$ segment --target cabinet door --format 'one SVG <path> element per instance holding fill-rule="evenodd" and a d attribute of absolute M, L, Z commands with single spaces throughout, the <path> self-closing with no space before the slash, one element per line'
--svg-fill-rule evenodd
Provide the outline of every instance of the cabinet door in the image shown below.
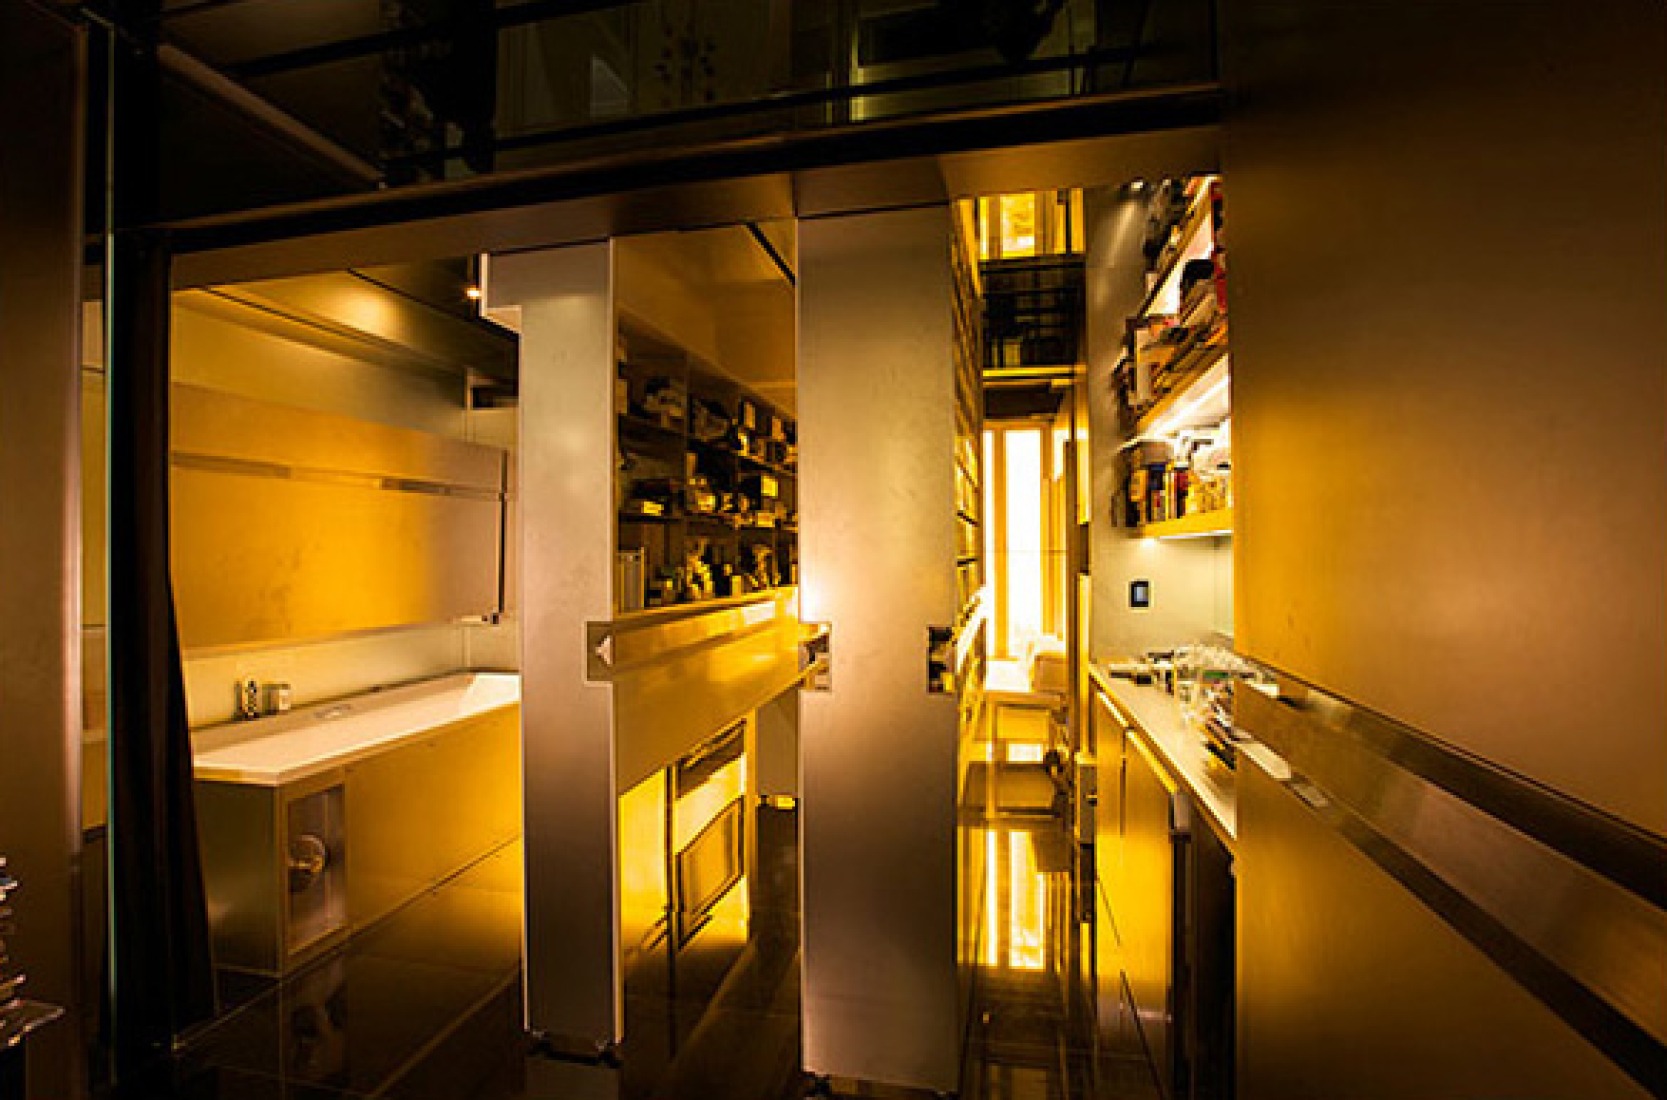
<path fill-rule="evenodd" d="M 1095 864 L 1098 889 L 1113 915 L 1112 926 L 1106 933 L 1115 938 L 1121 937 L 1116 927 L 1123 861 L 1126 753 L 1125 744 L 1125 728 L 1121 717 L 1102 694 L 1096 691 L 1091 712 L 1099 783 L 1095 830 Z"/>
<path fill-rule="evenodd" d="M 1128 735 L 1123 866 L 1116 913 L 1123 940 L 1125 971 L 1140 1032 L 1167 1095 L 1172 1094 L 1176 1023 L 1174 1007 L 1175 918 L 1177 907 L 1176 845 L 1183 813 L 1175 782 L 1144 745 L 1138 732 Z"/>
<path fill-rule="evenodd" d="M 1096 1034 L 1101 1047 L 1122 1051 L 1132 1049 L 1131 1023 L 1123 992 L 1123 957 L 1119 924 L 1116 912 L 1122 879 L 1124 797 L 1126 763 L 1125 728 L 1121 717 L 1097 688 L 1088 711 L 1099 772 L 1094 844 L 1096 908 L 1094 933 Z"/>

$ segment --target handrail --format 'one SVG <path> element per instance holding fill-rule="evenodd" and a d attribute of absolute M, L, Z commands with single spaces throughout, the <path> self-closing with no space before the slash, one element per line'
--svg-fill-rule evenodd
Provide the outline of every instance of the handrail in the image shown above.
<path fill-rule="evenodd" d="M 1658 1095 L 1667 1090 L 1667 841 L 1533 782 L 1452 749 L 1399 722 L 1282 678 L 1281 699 L 1243 691 L 1236 700 L 1236 723 L 1260 743 L 1244 755 L 1282 785 L 1316 817 L 1392 878 L 1637 1081 Z M 1280 773 L 1263 765 L 1269 752 Z"/>

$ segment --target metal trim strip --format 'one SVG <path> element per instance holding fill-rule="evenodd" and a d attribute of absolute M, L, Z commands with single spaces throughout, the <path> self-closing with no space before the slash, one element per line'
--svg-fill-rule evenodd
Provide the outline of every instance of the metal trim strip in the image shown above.
<path fill-rule="evenodd" d="M 1351 736 L 1366 751 L 1445 790 L 1662 909 L 1667 909 L 1667 841 L 1546 787 L 1446 745 L 1401 722 L 1302 684 L 1300 707 L 1312 714 L 1311 721 Z M 1299 682 L 1281 673 L 1282 695 Z"/>
<path fill-rule="evenodd" d="M 1495 916 L 1433 872 L 1342 804 L 1331 802 L 1316 804 L 1312 787 L 1303 803 L 1377 866 L 1390 875 L 1653 1095 L 1667 1095 L 1667 1047 L 1609 1002 L 1513 932 Z"/>
<path fill-rule="evenodd" d="M 1277 700 L 1242 692 L 1236 717 L 1240 725 L 1291 767 L 1291 775 L 1274 777 L 1305 805 L 1637 1080 L 1660 1093 L 1667 1087 L 1667 907 L 1660 902 L 1659 881 L 1667 876 L 1667 846 L 1576 802 L 1433 742 L 1414 730 L 1320 692 Z"/>
<path fill-rule="evenodd" d="M 366 489 L 462 498 L 497 503 L 506 499 L 504 491 L 495 491 L 417 478 L 392 477 L 348 471 L 309 467 L 259 460 L 176 451 L 170 457 L 174 466 L 206 472 L 330 484 Z"/>

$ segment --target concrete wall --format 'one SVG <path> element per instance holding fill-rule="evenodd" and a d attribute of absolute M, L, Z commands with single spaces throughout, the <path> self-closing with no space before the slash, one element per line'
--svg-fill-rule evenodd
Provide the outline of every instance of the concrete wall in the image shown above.
<path fill-rule="evenodd" d="M 1231 0 L 1225 6 L 1225 65 L 1231 103 L 1225 146 L 1234 376 L 1240 648 L 1255 657 L 1657 833 L 1667 832 L 1667 315 L 1667 9 L 1652 0 L 1619 0 L 1599 8 L 1562 2 L 1373 4 Z"/>

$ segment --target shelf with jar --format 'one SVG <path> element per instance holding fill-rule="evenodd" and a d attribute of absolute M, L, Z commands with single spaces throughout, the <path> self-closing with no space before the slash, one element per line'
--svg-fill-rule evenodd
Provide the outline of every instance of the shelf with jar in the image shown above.
<path fill-rule="evenodd" d="M 1154 219 L 1148 228 L 1149 292 L 1136 315 L 1128 319 L 1125 349 L 1113 375 L 1119 425 L 1126 441 L 1120 452 L 1122 488 L 1116 506 L 1119 522 L 1148 538 L 1226 536 L 1232 534 L 1231 417 L 1231 364 L 1225 284 L 1226 256 L 1225 224 L 1219 181 L 1211 175 L 1163 183 L 1153 203 Z"/>
<path fill-rule="evenodd" d="M 739 596 L 797 582 L 797 470 L 796 425 L 790 416 L 725 373 L 655 334 L 646 323 L 622 316 L 616 389 L 618 534 L 616 572 L 617 612 Z"/>

